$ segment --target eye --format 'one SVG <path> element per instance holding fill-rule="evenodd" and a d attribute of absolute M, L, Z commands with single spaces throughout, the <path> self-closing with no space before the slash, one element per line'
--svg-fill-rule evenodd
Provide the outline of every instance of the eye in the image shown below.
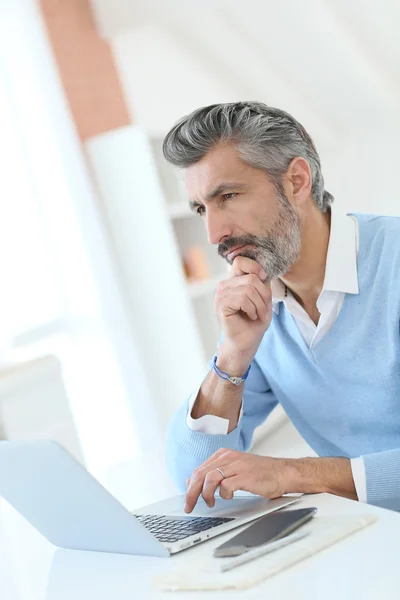
<path fill-rule="evenodd" d="M 230 193 L 222 194 L 222 198 L 225 200 L 229 200 L 236 196 L 238 194 L 236 193 L 232 192 Z"/>
<path fill-rule="evenodd" d="M 205 207 L 200 205 L 196 209 L 196 213 L 200 216 L 204 215 L 205 211 Z"/>

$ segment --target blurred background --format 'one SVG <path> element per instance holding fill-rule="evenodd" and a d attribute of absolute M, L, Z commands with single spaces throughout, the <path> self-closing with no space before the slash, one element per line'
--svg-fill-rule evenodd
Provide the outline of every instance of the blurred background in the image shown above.
<path fill-rule="evenodd" d="M 64 445 L 130 509 L 175 492 L 164 467 L 164 434 L 171 416 L 202 378 L 220 335 L 213 311 L 213 298 L 217 282 L 227 274 L 225 264 L 208 244 L 201 220 L 189 212 L 181 178 L 162 159 L 160 142 L 177 119 L 203 104 L 256 99 L 291 112 L 310 132 L 320 153 L 326 186 L 343 210 L 400 215 L 398 184 L 400 116 L 400 4 L 395 0 L 312 0 L 277 2 L 270 0 L 180 2 L 161 0 L 2 0 L 0 7 L 0 275 L 0 437 L 5 439 L 54 438 Z M 298 456 L 311 453 L 278 408 L 256 433 L 253 451 L 274 455 Z"/>

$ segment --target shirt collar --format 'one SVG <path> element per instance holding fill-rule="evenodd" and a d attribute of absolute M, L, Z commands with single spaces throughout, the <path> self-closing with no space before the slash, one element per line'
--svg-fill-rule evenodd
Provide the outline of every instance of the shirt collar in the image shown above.
<path fill-rule="evenodd" d="M 324 281 L 322 291 L 328 291 L 341 292 L 355 294 L 359 293 L 357 269 L 357 257 L 358 223 L 356 219 L 342 212 L 338 209 L 331 207 L 331 216 L 330 235 L 328 248 Z M 275 313 L 279 311 L 278 303 L 285 300 L 285 286 L 280 279 L 274 279 L 271 284 L 273 306 Z"/>

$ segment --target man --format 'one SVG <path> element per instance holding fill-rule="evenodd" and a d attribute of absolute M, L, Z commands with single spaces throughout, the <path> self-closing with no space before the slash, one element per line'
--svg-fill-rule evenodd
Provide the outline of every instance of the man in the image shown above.
<path fill-rule="evenodd" d="M 232 265 L 231 276 L 219 284 L 214 305 L 224 334 L 208 373 L 199 390 L 182 407 L 174 417 L 167 436 L 167 464 L 177 484 L 186 490 L 186 510 L 190 513 L 200 495 L 212 507 L 217 486 L 223 498 L 230 499 L 237 489 L 272 498 L 291 492 L 319 493 L 328 492 L 400 511 L 400 218 L 365 215 L 346 215 L 332 208 L 333 197 L 325 190 L 319 156 L 307 131 L 288 113 L 253 101 L 203 107 L 177 123 L 164 139 L 164 155 L 169 162 L 184 169 L 186 186 L 192 207 L 204 222 L 210 243 L 218 246 L 218 253 Z M 263 422 L 279 402 L 297 429 L 320 458 L 276 459 L 248 453 L 254 429 Z"/>

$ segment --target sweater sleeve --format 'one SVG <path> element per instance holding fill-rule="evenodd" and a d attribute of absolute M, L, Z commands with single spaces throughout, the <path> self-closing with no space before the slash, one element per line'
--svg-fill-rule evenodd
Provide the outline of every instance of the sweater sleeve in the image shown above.
<path fill-rule="evenodd" d="M 397 448 L 381 452 L 369 454 L 362 457 L 364 461 L 366 473 L 367 495 L 367 503 L 385 508 L 400 511 L 400 448 Z"/>
<path fill-rule="evenodd" d="M 181 493 L 185 491 L 187 478 L 191 476 L 193 470 L 201 464 L 220 448 L 225 448 L 245 451 L 250 448 L 254 431 L 267 417 L 277 404 L 275 397 L 270 389 L 267 381 L 256 361 L 254 360 L 248 377 L 244 385 L 242 408 L 243 414 L 238 426 L 233 430 L 225 435 L 208 434 L 190 429 L 187 424 L 188 399 L 174 416 L 168 427 L 166 439 L 166 457 L 168 470 Z"/>

